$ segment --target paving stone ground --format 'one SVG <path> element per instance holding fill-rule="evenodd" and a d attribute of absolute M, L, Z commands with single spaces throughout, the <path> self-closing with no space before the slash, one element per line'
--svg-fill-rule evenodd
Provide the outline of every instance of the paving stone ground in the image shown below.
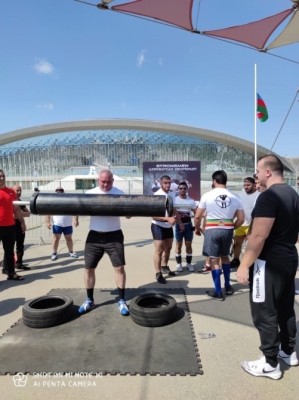
<path fill-rule="evenodd" d="M 111 376 L 99 377 L 49 376 L 45 370 L 44 376 L 28 376 L 26 382 L 12 376 L 0 376 L 1 400 L 51 400 L 56 397 L 62 400 L 75 399 L 112 399 L 119 398 L 124 400 L 195 399 L 213 400 L 217 398 L 225 399 L 288 400 L 297 399 L 299 391 L 298 368 L 290 368 L 281 364 L 285 376 L 279 381 L 254 377 L 244 372 L 240 365 L 241 360 L 254 360 L 260 357 L 258 332 L 244 317 L 238 303 L 230 301 L 219 302 L 216 309 L 208 304 L 212 301 L 204 295 L 205 290 L 212 288 L 212 280 L 209 273 L 201 274 L 197 272 L 204 265 L 204 259 L 201 255 L 202 247 L 202 238 L 196 236 L 194 242 L 194 264 L 196 272 L 185 271 L 167 280 L 167 287 L 181 287 L 185 289 L 190 307 L 200 355 L 203 367 L 204 375 L 195 377 L 165 376 Z M 47 238 L 44 245 L 38 245 L 38 240 L 26 239 L 26 250 L 24 260 L 32 269 L 21 274 L 26 277 L 24 282 L 7 281 L 4 275 L 0 275 L 0 335 L 9 329 L 22 315 L 22 306 L 24 302 L 34 297 L 45 294 L 54 288 L 84 288 L 83 273 L 84 261 L 83 257 L 84 243 L 88 230 L 88 217 L 80 220 L 80 226 L 74 230 L 75 251 L 79 254 L 79 259 L 75 260 L 68 257 L 65 241 L 60 242 L 59 257 L 55 262 L 50 261 L 51 243 Z M 129 221 L 122 217 L 122 225 L 125 237 L 127 287 L 160 287 L 156 281 L 152 258 L 153 248 L 150 227 L 150 218 L 133 218 Z M 96 271 L 97 280 L 96 288 L 110 288 L 115 286 L 113 269 L 107 256 L 104 257 Z M 236 290 L 236 300 L 248 295 L 248 288 L 238 285 L 233 271 L 232 283 Z M 201 339 L 197 332 L 214 333 L 216 337 L 209 339 Z M 169 267 L 175 269 L 174 251 L 172 250 Z M 299 289 L 299 273 L 297 273 L 295 288 Z M 299 305 L 299 296 L 296 296 L 296 309 Z M 1 248 L 0 257 L 4 254 Z"/>

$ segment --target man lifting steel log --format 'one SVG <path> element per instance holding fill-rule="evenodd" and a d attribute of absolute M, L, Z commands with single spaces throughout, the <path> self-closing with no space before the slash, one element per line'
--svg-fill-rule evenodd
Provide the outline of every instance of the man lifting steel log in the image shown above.
<path fill-rule="evenodd" d="M 89 311 L 95 307 L 94 299 L 93 295 L 95 283 L 95 270 L 104 253 L 108 254 L 115 271 L 115 279 L 119 293 L 119 298 L 118 307 L 122 315 L 129 315 L 129 311 L 125 301 L 125 283 L 126 277 L 125 273 L 124 240 L 123 234 L 121 230 L 120 220 L 119 216 L 126 216 L 127 219 L 133 216 L 148 216 L 154 214 L 160 216 L 165 216 L 165 209 L 171 216 L 173 213 L 173 204 L 171 199 L 159 198 L 159 196 L 128 196 L 123 192 L 113 186 L 113 174 L 108 170 L 101 170 L 98 180 L 99 186 L 83 195 L 58 194 L 51 194 L 39 193 L 33 196 L 30 202 L 30 209 L 33 214 L 46 215 L 52 214 L 59 215 L 90 215 L 90 229 L 85 246 L 85 283 L 87 291 L 87 299 L 79 309 L 78 312 L 82 314 Z"/>
<path fill-rule="evenodd" d="M 118 306 L 121 314 L 125 316 L 129 315 L 129 311 L 125 299 L 125 288 L 126 276 L 125 272 L 124 237 L 121 228 L 120 218 L 117 216 L 91 216 L 89 228 L 90 230 L 86 240 L 84 253 L 85 257 L 85 284 L 87 292 L 87 299 L 79 309 L 79 314 L 86 313 L 95 307 L 94 297 L 95 275 L 95 269 L 105 253 L 107 253 L 114 268 L 115 276 L 115 281 L 118 288 L 119 298 Z M 123 195 L 125 193 L 113 186 L 113 174 L 108 170 L 102 170 L 99 174 L 98 182 L 100 186 L 87 192 L 90 193 L 98 193 L 102 195 L 113 194 Z M 125 217 L 130 219 L 130 216 Z"/>

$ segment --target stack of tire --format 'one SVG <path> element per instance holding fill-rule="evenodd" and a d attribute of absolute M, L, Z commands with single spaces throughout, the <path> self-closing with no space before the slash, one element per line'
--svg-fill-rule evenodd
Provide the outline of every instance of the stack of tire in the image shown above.
<path fill-rule="evenodd" d="M 130 302 L 130 314 L 134 322 L 139 325 L 149 327 L 155 327 L 164 326 L 172 323 L 175 321 L 177 314 L 177 305 L 176 300 L 172 297 L 168 295 L 156 293 L 147 293 L 133 298 Z"/>
<path fill-rule="evenodd" d="M 41 296 L 29 301 L 24 304 L 22 312 L 23 317 L 23 321 L 26 326 L 33 328 L 46 328 L 62 324 L 69 320 L 70 318 L 73 306 L 73 301 L 70 297 L 62 295 L 48 295 L 46 296 Z"/>

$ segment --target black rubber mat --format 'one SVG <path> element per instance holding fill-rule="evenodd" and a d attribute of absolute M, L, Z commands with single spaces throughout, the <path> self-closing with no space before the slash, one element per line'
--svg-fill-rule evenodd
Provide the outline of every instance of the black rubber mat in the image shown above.
<path fill-rule="evenodd" d="M 117 306 L 117 291 L 110 289 L 95 289 L 94 296 L 97 307 L 85 315 L 78 316 L 77 311 L 78 307 L 86 300 L 86 289 L 54 289 L 49 294 L 62 294 L 70 296 L 74 302 L 74 307 L 71 320 L 63 325 L 44 329 L 33 329 L 24 325 L 21 319 L 0 338 L 0 374 L 6 374 L 44 372 L 60 373 L 81 372 L 110 374 L 151 375 L 190 375 L 194 376 L 202 373 L 196 340 L 186 298 L 183 289 L 126 289 L 126 297 L 128 304 L 132 298 L 138 295 L 151 292 L 169 294 L 176 299 L 178 306 L 177 320 L 169 326 L 150 328 L 136 325 L 130 317 L 121 316 Z"/>

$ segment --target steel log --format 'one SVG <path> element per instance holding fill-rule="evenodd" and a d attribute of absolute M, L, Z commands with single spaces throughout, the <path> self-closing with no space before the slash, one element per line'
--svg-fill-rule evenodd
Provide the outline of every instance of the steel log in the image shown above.
<path fill-rule="evenodd" d="M 166 209 L 169 216 L 173 216 L 173 202 L 171 196 L 158 196 L 126 195 L 92 194 L 77 194 L 55 193 L 38 193 L 33 195 L 30 201 L 30 210 L 32 214 L 39 215 L 61 215 L 84 216 L 124 216 L 157 217 L 164 217 Z"/>

